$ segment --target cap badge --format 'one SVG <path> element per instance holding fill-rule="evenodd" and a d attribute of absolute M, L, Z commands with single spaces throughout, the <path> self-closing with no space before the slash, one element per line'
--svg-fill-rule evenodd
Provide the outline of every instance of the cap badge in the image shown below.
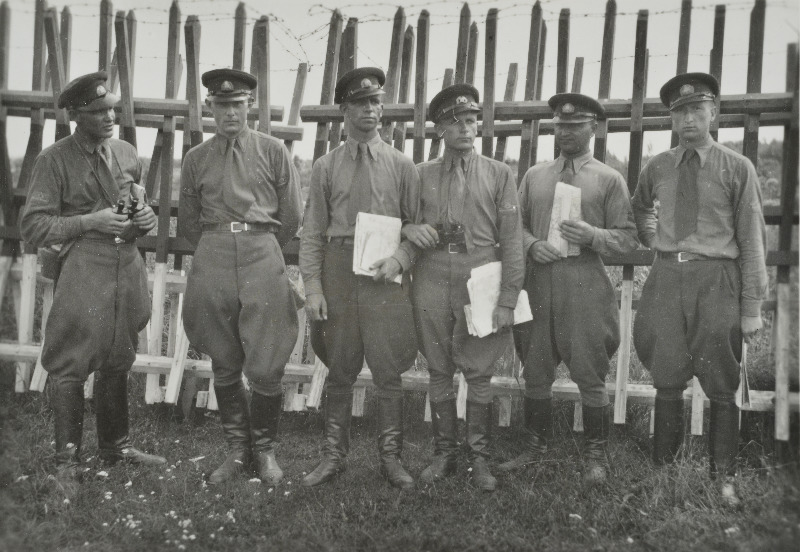
<path fill-rule="evenodd" d="M 458 96 L 456 99 L 456 104 L 464 104 L 468 103 L 468 100 L 466 96 Z"/>
<path fill-rule="evenodd" d="M 107 91 L 104 85 L 98 85 L 95 92 L 97 97 L 101 97 L 105 95 L 106 95 Z"/>
<path fill-rule="evenodd" d="M 575 107 L 570 103 L 564 103 L 561 108 L 561 112 L 564 114 L 571 114 L 575 112 Z"/>
<path fill-rule="evenodd" d="M 688 96 L 695 93 L 695 87 L 690 84 L 684 84 L 679 90 L 680 95 L 683 96 Z"/>
<path fill-rule="evenodd" d="M 220 87 L 220 91 L 228 93 L 233 91 L 234 89 L 232 82 L 225 80 L 227 81 L 223 81 Z"/>
<path fill-rule="evenodd" d="M 373 85 L 372 81 L 368 78 L 365 78 L 361 80 L 361 88 L 371 88 Z"/>

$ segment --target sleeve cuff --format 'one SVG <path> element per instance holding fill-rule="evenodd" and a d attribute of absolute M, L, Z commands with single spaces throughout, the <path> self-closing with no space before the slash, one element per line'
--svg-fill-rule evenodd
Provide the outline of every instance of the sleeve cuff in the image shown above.
<path fill-rule="evenodd" d="M 507 307 L 515 310 L 518 298 L 519 291 L 501 291 L 498 301 L 498 306 Z"/>
<path fill-rule="evenodd" d="M 404 273 L 410 269 L 411 263 L 411 259 L 409 255 L 406 251 L 399 247 L 392 256 L 400 265 Z"/>
<path fill-rule="evenodd" d="M 761 310 L 762 300 L 741 300 L 740 313 L 741 316 L 754 317 L 761 315 Z"/>
<path fill-rule="evenodd" d="M 315 280 L 304 281 L 303 283 L 304 285 L 306 295 L 319 294 L 323 294 L 323 290 L 322 288 L 321 281 Z"/>
<path fill-rule="evenodd" d="M 523 235 L 523 248 L 524 258 L 527 258 L 531 248 L 536 242 L 541 240 L 532 236 Z"/>

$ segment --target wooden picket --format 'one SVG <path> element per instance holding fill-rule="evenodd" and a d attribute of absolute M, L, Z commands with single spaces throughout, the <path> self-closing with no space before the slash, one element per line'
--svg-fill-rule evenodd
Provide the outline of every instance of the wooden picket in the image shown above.
<path fill-rule="evenodd" d="M 145 354 L 138 354 L 132 370 L 147 374 L 146 401 L 176 404 L 184 377 L 212 379 L 209 359 L 192 360 L 180 317 L 185 280 L 181 259 L 194 250 L 182 236 L 169 236 L 170 221 L 176 214 L 172 182 L 175 131 L 184 131 L 183 154 L 202 141 L 204 132 L 213 132 L 214 125 L 201 101 L 199 75 L 200 19 L 187 16 L 183 29 L 187 59 L 178 56 L 182 17 L 176 1 L 170 8 L 167 53 L 167 87 L 163 98 L 134 98 L 136 23 L 135 12 L 114 12 L 110 0 L 100 1 L 98 67 L 110 71 L 112 90 L 118 81 L 122 101 L 119 115 L 120 137 L 135 145 L 137 128 L 158 129 L 146 186 L 159 219 L 158 234 L 138 240 L 143 252 L 155 253 L 155 269 L 149 277 L 154 297 Z M 46 377 L 39 360 L 42 346 L 32 342 L 37 282 L 43 282 L 43 326 L 52 304 L 52 283 L 38 275 L 36 252 L 21 244 L 16 224 L 35 158 L 42 148 L 45 120 L 56 119 L 56 138 L 69 133 L 68 117 L 53 101 L 70 76 L 69 55 L 73 25 L 68 7 L 59 14 L 42 0 L 35 5 L 32 85 L 29 91 L 8 90 L 9 30 L 11 14 L 7 2 L 0 4 L 0 225 L 0 302 L 9 282 L 17 313 L 17 342 L 0 344 L 0 358 L 18 363 L 17 390 L 42 390 Z M 754 0 L 750 23 L 746 94 L 725 94 L 718 99 L 719 115 L 712 128 L 743 128 L 745 154 L 757 164 L 758 137 L 761 126 L 785 127 L 781 206 L 764 208 L 767 224 L 780 226 L 778 250 L 768 252 L 768 265 L 777 267 L 776 295 L 763 308 L 775 311 L 773 340 L 776 375 L 776 391 L 753 391 L 745 411 L 775 411 L 775 439 L 788 441 L 790 412 L 798 409 L 798 394 L 788 392 L 792 362 L 790 340 L 791 266 L 797 266 L 797 251 L 791 250 L 791 235 L 797 221 L 796 204 L 798 163 L 798 45 L 788 45 L 786 93 L 761 93 L 766 1 Z M 257 108 L 249 115 L 253 126 L 283 140 L 289 148 L 304 136 L 299 121 L 316 123 L 314 160 L 339 145 L 347 131 L 332 98 L 337 77 L 357 66 L 358 20 L 350 17 L 344 30 L 341 12 L 332 10 L 319 104 L 302 106 L 308 65 L 300 63 L 286 125 L 283 106 L 270 105 L 270 20 L 264 16 L 253 24 L 250 70 L 259 80 Z M 538 136 L 553 133 L 550 108 L 541 99 L 547 30 L 540 2 L 532 6 L 523 102 L 514 101 L 518 64 L 510 64 L 502 101 L 497 101 L 497 49 L 502 20 L 497 8 L 489 9 L 485 21 L 482 95 L 481 152 L 504 160 L 508 137 L 521 138 L 518 179 L 537 161 Z M 392 22 L 382 138 L 402 152 L 412 139 L 414 162 L 437 157 L 442 149 L 427 114 L 431 15 L 422 9 L 416 27 L 406 24 L 405 10 L 399 7 Z M 636 21 L 633 88 L 630 99 L 610 99 L 617 12 L 615 0 L 606 1 L 598 96 L 609 116 L 598 124 L 594 156 L 605 161 L 609 133 L 624 132 L 630 136 L 627 184 L 633 193 L 641 167 L 645 132 L 671 129 L 669 114 L 657 98 L 646 98 L 648 10 L 640 10 Z M 629 403 L 653 405 L 653 386 L 629 382 L 634 295 L 633 284 L 634 267 L 651 265 L 653 252 L 638 251 L 603 259 L 610 266 L 623 266 L 620 299 L 620 343 L 615 382 L 606 385 L 614 400 L 614 421 L 624 424 Z M 300 333 L 286 371 L 284 410 L 320 409 L 327 368 L 307 347 L 305 315 L 300 313 Z M 467 3 L 460 8 L 455 65 L 444 73 L 443 86 L 463 82 L 475 84 L 480 32 Z M 565 8 L 558 13 L 555 90 L 582 89 L 584 58 L 574 59 L 569 86 L 571 10 Z M 517 377 L 518 362 L 511 350 L 491 384 L 498 401 L 498 424 L 509 425 L 513 397 L 524 393 L 524 382 Z M 16 187 L 12 183 L 6 132 L 7 116 L 30 118 L 28 143 Z M 686 0 L 681 3 L 676 72 L 688 70 L 692 3 Z M 234 12 L 233 68 L 244 68 L 248 17 L 244 2 Z M 716 6 L 709 71 L 720 79 L 722 71 L 725 6 Z M 696 382 L 683 396 L 692 409 L 692 433 L 700 434 L 708 400 Z M 575 429 L 581 430 L 580 396 L 574 383 L 561 380 L 554 385 L 555 398 L 575 401 Z M 357 378 L 352 413 L 363 415 L 365 391 L 373 382 L 367 366 Z M 405 389 L 425 391 L 429 380 L 425 371 L 413 370 L 403 375 Z M 197 406 L 216 409 L 213 384 L 197 393 Z M 466 378 L 457 374 L 458 412 L 463 418 L 467 389 Z M 166 298 L 169 306 L 166 356 L 161 351 Z M 187 99 L 176 98 L 185 60 Z M 288 259 L 296 259 L 296 241 L 286 253 Z M 172 254 L 174 271 L 167 269 Z M 426 420 L 431 413 L 426 398 Z"/>

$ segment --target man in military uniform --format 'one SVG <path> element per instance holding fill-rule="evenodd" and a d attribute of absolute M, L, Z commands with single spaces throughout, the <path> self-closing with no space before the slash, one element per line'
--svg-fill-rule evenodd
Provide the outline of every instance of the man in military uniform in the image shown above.
<path fill-rule="evenodd" d="M 404 229 L 410 241 L 423 250 L 415 267 L 412 295 L 418 340 L 428 363 L 430 378 L 429 390 L 435 447 L 433 461 L 422 473 L 421 480 L 430 483 L 454 473 L 456 468 L 456 399 L 453 387 L 453 375 L 460 369 L 469 385 L 466 409 L 468 456 L 473 480 L 481 490 L 493 491 L 497 484 L 487 464 L 492 394 L 490 385 L 494 364 L 511 343 L 511 325 L 524 274 L 521 225 L 514 176 L 507 165 L 476 153 L 472 147 L 477 134 L 477 115 L 480 111 L 478 91 L 472 85 L 458 84 L 446 88 L 437 94 L 430 103 L 429 112 L 445 145 L 444 157 L 418 165 L 421 182 L 421 224 Z M 472 269 L 502 259 L 499 301 L 493 315 L 493 333 L 482 338 L 469 335 L 464 306 L 471 303 L 466 286 Z"/>
<path fill-rule="evenodd" d="M 202 84 L 208 88 L 207 106 L 212 110 L 217 127 L 215 136 L 187 152 L 182 169 L 178 229 L 196 248 L 184 299 L 184 322 L 187 336 L 196 349 L 211 356 L 215 390 L 224 432 L 230 451 L 223 464 L 208 477 L 210 485 L 225 482 L 252 462 L 262 481 L 276 485 L 284 475 L 276 460 L 274 450 L 282 402 L 282 377 L 297 336 L 298 318 L 281 250 L 299 229 L 301 204 L 297 173 L 287 149 L 279 140 L 247 127 L 247 118 L 257 81 L 251 74 L 230 69 L 216 69 L 202 74 Z M 249 409 L 241 374 L 247 377 L 252 393 Z"/>
<path fill-rule="evenodd" d="M 697 376 L 710 402 L 710 468 L 712 477 L 721 474 L 720 490 L 723 500 L 732 506 L 740 503 L 733 483 L 736 470 L 739 413 L 734 398 L 739 382 L 742 338 L 749 340 L 761 329 L 761 301 L 766 297 L 768 284 L 765 262 L 765 230 L 759 181 L 753 164 L 745 157 L 715 142 L 708 131 L 717 114 L 715 102 L 720 86 L 713 76 L 703 73 L 686 73 L 672 78 L 660 89 L 661 102 L 670 109 L 673 127 L 679 138 L 679 146 L 652 158 L 643 169 L 632 202 L 640 240 L 656 252 L 656 258 L 643 289 L 635 322 L 633 337 L 637 354 L 652 376 L 656 390 L 653 459 L 658 464 L 673 461 L 684 435 L 683 392 L 692 376 Z"/>
<path fill-rule="evenodd" d="M 608 407 L 609 399 L 605 384 L 610 359 L 620 342 L 617 303 L 614 290 L 600 255 L 625 253 L 637 247 L 636 230 L 626 183 L 618 172 L 593 158 L 589 145 L 599 120 L 605 117 L 604 108 L 595 99 L 581 94 L 561 93 L 551 97 L 548 103 L 554 111 L 555 140 L 561 154 L 555 160 L 538 164 L 526 172 L 519 191 L 527 266 L 526 287 L 534 320 L 515 328 L 516 343 L 524 366 L 526 448 L 520 456 L 499 466 L 500 471 L 510 471 L 535 461 L 547 451 L 547 442 L 552 432 L 552 386 L 557 366 L 563 359 L 580 391 L 585 432 L 584 455 L 587 463 L 583 479 L 588 485 L 606 480 L 605 451 L 609 428 Z M 580 219 L 561 221 L 558 230 L 567 242 L 576 246 L 572 256 L 561 257 L 562 252 L 548 241 L 557 182 L 580 189 Z"/>
<path fill-rule="evenodd" d="M 348 72 L 338 80 L 335 91 L 335 102 L 340 105 L 348 134 L 346 142 L 316 161 L 313 168 L 300 249 L 300 268 L 307 295 L 306 309 L 312 322 L 312 341 L 316 353 L 329 368 L 326 407 L 326 442 L 323 459 L 303 481 L 303 486 L 315 486 L 328 481 L 345 469 L 344 459 L 348 451 L 353 386 L 366 358 L 376 389 L 380 420 L 379 451 L 382 471 L 391 485 L 403 489 L 413 487 L 414 481 L 401 465 L 403 398 L 401 374 L 413 365 L 417 352 L 413 316 L 408 294 L 408 273 L 413 260 L 413 246 L 404 239 L 394 254 L 375 263 L 376 273 L 373 278 L 352 273 L 356 213 L 361 212 L 400 218 L 403 224 L 414 222 L 418 214 L 419 178 L 411 160 L 381 140 L 377 128 L 382 115 L 385 74 L 380 69 L 367 67 Z M 401 272 L 404 277 L 402 286 L 391 282 Z"/>
<path fill-rule="evenodd" d="M 107 74 L 103 71 L 75 78 L 64 88 L 57 101 L 77 124 L 75 132 L 41 152 L 35 162 L 27 202 L 20 223 L 22 239 L 32 246 L 60 246 L 60 269 L 43 345 L 42 364 L 48 374 L 54 418 L 58 479 L 68 494 L 74 494 L 79 468 L 84 408 L 84 383 L 90 373 L 97 371 L 94 385 L 99 455 L 106 462 L 126 461 L 152 465 L 164 464 L 166 459 L 139 451 L 130 444 L 127 387 L 128 373 L 135 359 L 139 332 L 145 327 L 151 313 L 145 267 L 134 240 L 156 227 L 156 217 L 145 201 L 143 188 L 137 184 L 141 176 L 141 165 L 134 146 L 112 138 L 115 118 L 114 107 L 120 100 L 106 89 Z"/>

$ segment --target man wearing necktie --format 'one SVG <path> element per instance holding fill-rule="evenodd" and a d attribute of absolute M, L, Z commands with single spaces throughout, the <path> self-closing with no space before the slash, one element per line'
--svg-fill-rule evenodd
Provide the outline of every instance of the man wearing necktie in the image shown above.
<path fill-rule="evenodd" d="M 476 153 L 472 147 L 477 134 L 477 115 L 480 111 L 478 90 L 467 84 L 458 84 L 443 89 L 431 100 L 429 112 L 437 133 L 445 141 L 444 157 L 418 165 L 421 182 L 421 223 L 404 229 L 410 240 L 422 250 L 415 267 L 412 293 L 418 340 L 428 363 L 430 378 L 429 390 L 434 440 L 434 456 L 430 465 L 421 474 L 421 481 L 432 483 L 455 472 L 457 464 L 456 407 L 453 379 L 456 369 L 462 372 L 468 385 L 466 410 L 468 457 L 473 481 L 482 491 L 493 491 L 497 483 L 488 466 L 492 392 L 490 384 L 495 362 L 511 345 L 511 324 L 524 274 L 521 228 L 515 182 L 511 170 L 507 165 Z M 472 269 L 501 259 L 502 263 L 499 301 L 493 315 L 493 333 L 482 338 L 469 334 L 464 308 L 470 301 L 466 285 Z"/>
<path fill-rule="evenodd" d="M 282 402 L 282 376 L 297 337 L 298 319 L 281 249 L 294 237 L 300 225 L 301 205 L 298 176 L 289 153 L 281 141 L 247 127 L 247 118 L 257 81 L 251 74 L 231 69 L 216 69 L 202 74 L 202 84 L 208 88 L 207 106 L 212 110 L 217 127 L 215 136 L 187 152 L 182 167 L 178 231 L 196 247 L 185 293 L 183 317 L 186 333 L 194 348 L 211 356 L 215 391 L 229 453 L 222 465 L 209 476 L 209 484 L 220 484 L 252 465 L 263 482 L 273 485 L 281 481 L 283 473 L 275 458 L 275 445 Z M 246 376 L 252 392 L 249 407 L 241 375 Z"/>
<path fill-rule="evenodd" d="M 94 388 L 99 456 L 108 463 L 122 461 L 153 465 L 163 464 L 167 460 L 137 450 L 130 444 L 127 393 L 128 373 L 135 359 L 139 332 L 146 326 L 151 310 L 144 263 L 135 244 L 136 237 L 146 234 L 156 226 L 156 218 L 151 208 L 145 204 L 144 189 L 138 185 L 142 168 L 134 146 L 112 138 L 115 120 L 114 107 L 120 99 L 106 89 L 107 74 L 103 71 L 78 77 L 65 86 L 57 101 L 60 108 L 66 108 L 76 125 L 75 132 L 41 152 L 35 162 L 27 202 L 20 223 L 21 236 L 29 246 L 59 249 L 60 273 L 51 275 L 57 282 L 42 350 L 42 364 L 49 376 L 50 405 L 54 412 L 57 480 L 69 497 L 76 492 L 79 475 L 84 407 L 84 383 L 90 373 L 96 372 Z M 120 202 L 127 212 L 117 213 Z M 144 207 L 132 210 L 133 202 Z"/>
<path fill-rule="evenodd" d="M 703 73 L 686 73 L 670 79 L 659 91 L 663 104 L 668 107 L 680 145 L 651 159 L 642 171 L 632 202 L 640 240 L 657 254 L 643 290 L 635 321 L 633 339 L 637 354 L 652 376 L 656 390 L 653 458 L 657 465 L 673 461 L 684 436 L 683 392 L 692 376 L 697 376 L 710 402 L 710 468 L 712 477 L 720 475 L 720 492 L 725 504 L 736 506 L 739 502 L 734 485 L 738 447 L 738 410 L 734 399 L 739 383 L 742 338 L 748 341 L 761 329 L 761 301 L 766 297 L 768 284 L 765 262 L 765 226 L 762 210 L 760 184 L 753 164 L 745 157 L 715 142 L 708 132 L 717 112 L 715 102 L 720 86 L 713 76 Z"/>
<path fill-rule="evenodd" d="M 547 450 L 547 443 L 552 434 L 552 386 L 558 364 L 563 361 L 580 390 L 584 430 L 584 482 L 590 486 L 606 480 L 606 447 L 609 430 L 609 399 L 605 384 L 610 361 L 620 342 L 617 304 L 614 290 L 600 256 L 629 252 L 638 246 L 627 186 L 621 174 L 591 156 L 590 142 L 599 120 L 606 115 L 598 100 L 581 94 L 561 93 L 551 97 L 548 103 L 554 112 L 555 141 L 561 152 L 557 159 L 537 164 L 526 172 L 519 189 L 523 226 L 523 243 L 527 264 L 525 287 L 534 319 L 515 328 L 516 345 L 524 366 L 525 392 L 525 449 L 520 456 L 499 466 L 500 471 L 509 471 L 540 460 Z M 580 218 L 561 221 L 558 229 L 550 228 L 556 186 L 560 182 L 580 189 Z M 548 240 L 549 234 L 558 230 L 573 248 L 565 258 Z"/>
<path fill-rule="evenodd" d="M 315 161 L 313 168 L 301 240 L 299 264 L 307 296 L 306 310 L 312 323 L 311 341 L 315 352 L 330 370 L 327 380 L 325 442 L 322 461 L 302 481 L 303 486 L 316 486 L 329 481 L 345 469 L 345 458 L 348 452 L 353 387 L 366 359 L 376 389 L 380 424 L 379 449 L 381 471 L 391 485 L 405 490 L 414 486 L 413 480 L 401 464 L 403 403 L 401 374 L 412 366 L 418 354 L 412 312 L 408 294 L 408 272 L 414 260 L 413 246 L 404 238 L 394 254 L 375 263 L 375 277 L 356 275 L 352 270 L 356 215 L 361 212 L 400 218 L 403 225 L 416 221 L 419 201 L 419 179 L 412 160 L 381 140 L 377 128 L 382 115 L 385 74 L 379 68 L 365 67 L 346 72 L 337 82 L 334 99 L 343 113 L 347 137 L 346 142 Z M 403 276 L 402 286 L 391 282 L 400 272 Z"/>

